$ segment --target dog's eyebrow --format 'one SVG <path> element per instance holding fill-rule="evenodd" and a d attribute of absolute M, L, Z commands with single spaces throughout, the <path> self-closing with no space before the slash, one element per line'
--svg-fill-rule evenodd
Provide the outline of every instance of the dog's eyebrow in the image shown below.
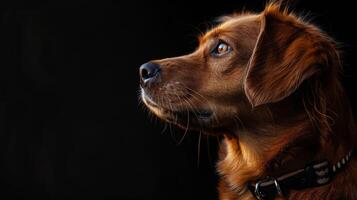
<path fill-rule="evenodd" d="M 199 44 L 202 45 L 208 41 L 209 39 L 218 37 L 221 34 L 222 30 L 218 28 L 214 28 L 216 29 L 213 29 L 209 31 L 205 34 L 201 36 L 197 39 L 199 39 Z"/>

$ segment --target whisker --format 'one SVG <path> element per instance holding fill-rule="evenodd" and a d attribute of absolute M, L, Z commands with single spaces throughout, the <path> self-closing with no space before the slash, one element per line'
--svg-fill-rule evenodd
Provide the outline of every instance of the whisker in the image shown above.
<path fill-rule="evenodd" d="M 235 120 L 238 120 L 238 123 L 240 124 L 236 125 L 238 130 L 240 127 L 241 126 L 244 130 L 245 128 L 245 127 L 242 121 L 239 117 L 240 116 L 235 115 L 237 116 L 233 116 L 235 117 L 233 118 L 236 123 L 237 121 Z"/>
<path fill-rule="evenodd" d="M 198 92 L 187 86 L 183 84 L 182 84 L 185 88 L 186 89 L 191 91 L 193 95 L 194 94 L 196 94 L 192 96 L 194 97 L 197 96 L 203 99 L 203 100 L 200 101 L 203 103 L 207 103 L 205 104 L 209 106 L 208 107 L 213 111 L 214 110 L 212 106 L 207 99 L 208 98 L 206 98 Z M 211 113 L 213 114 L 213 118 L 215 122 L 215 123 L 219 123 L 218 117 L 217 116 L 215 112 Z"/>
<path fill-rule="evenodd" d="M 187 122 L 185 131 L 183 135 L 178 144 L 179 146 L 181 144 L 185 137 L 188 131 L 189 125 L 190 116 L 189 118 L 189 112 L 187 108 L 188 107 L 185 107 L 187 114 Z M 175 93 L 179 100 L 181 100 L 181 98 L 176 94 L 178 93 Z M 186 102 L 185 99 L 184 101 Z"/>
<path fill-rule="evenodd" d="M 210 140 L 208 139 L 210 139 L 209 135 L 206 135 L 207 150 L 208 157 L 209 163 L 210 164 L 212 164 L 212 160 L 210 150 Z"/>
<path fill-rule="evenodd" d="M 197 115 L 198 111 L 198 110 L 196 106 L 195 107 L 191 101 L 192 100 L 188 98 L 183 96 L 182 98 L 186 103 L 189 108 L 190 106 L 190 109 L 193 113 L 198 121 L 199 120 L 198 113 Z M 194 96 L 195 95 L 190 92 L 187 92 L 189 93 L 187 94 L 191 96 L 191 94 L 193 98 Z M 202 127 L 200 123 L 199 125 L 201 128 L 202 130 Z M 183 89 L 185 89 L 184 87 Z"/>
<path fill-rule="evenodd" d="M 161 135 L 164 134 L 167 129 L 167 127 L 168 125 L 166 124 L 169 124 L 165 122 L 164 125 L 163 129 L 160 133 Z"/>
<path fill-rule="evenodd" d="M 191 109 L 197 120 L 199 120 L 198 113 L 197 115 L 198 110 L 196 106 L 192 105 L 192 103 L 190 99 L 187 99 L 186 101 L 188 105 L 188 107 L 189 105 Z M 200 129 L 202 130 L 203 129 L 202 124 L 199 123 Z"/>
<path fill-rule="evenodd" d="M 174 124 L 177 124 L 178 118 L 178 117 L 175 113 L 174 115 Z M 170 108 L 170 110 L 174 110 L 172 103 L 169 101 L 168 104 Z M 176 144 L 177 142 L 178 144 L 178 141 L 175 135 L 175 134 L 170 135 L 172 136 Z M 173 129 L 173 133 L 177 133 L 174 131 L 177 129 Z"/>
<path fill-rule="evenodd" d="M 197 167 L 199 167 L 200 161 L 200 154 L 201 140 L 201 135 L 202 135 L 201 131 L 199 132 L 198 145 L 197 160 Z"/>

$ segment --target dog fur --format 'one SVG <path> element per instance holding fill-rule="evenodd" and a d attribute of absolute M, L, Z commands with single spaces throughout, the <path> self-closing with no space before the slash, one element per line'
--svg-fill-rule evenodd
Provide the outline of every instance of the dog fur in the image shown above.
<path fill-rule="evenodd" d="M 202 131 L 208 134 L 223 135 L 224 138 L 220 149 L 217 169 L 221 177 L 218 188 L 221 200 L 255 199 L 247 188 L 247 183 L 268 176 L 277 176 L 303 167 L 313 161 L 328 159 L 332 164 L 341 159 L 347 152 L 356 147 L 356 126 L 347 97 L 339 80 L 341 64 L 335 42 L 326 34 L 318 28 L 293 14 L 280 5 L 272 3 L 267 6 L 263 12 L 257 14 L 253 13 L 236 14 L 222 18 L 222 23 L 199 38 L 199 47 L 193 53 L 183 56 L 151 61 L 159 65 L 161 69 L 160 75 L 154 83 L 142 88 L 142 99 L 149 109 L 159 117 L 168 122 L 183 128 Z M 290 191 L 284 199 L 350 199 L 357 199 L 357 162 L 355 156 L 345 169 L 341 172 L 328 185 L 297 191 Z M 231 47 L 231 51 L 221 56 L 212 56 L 212 50 L 222 41 Z M 198 112 L 202 110 L 212 112 L 212 118 L 201 117 Z"/>

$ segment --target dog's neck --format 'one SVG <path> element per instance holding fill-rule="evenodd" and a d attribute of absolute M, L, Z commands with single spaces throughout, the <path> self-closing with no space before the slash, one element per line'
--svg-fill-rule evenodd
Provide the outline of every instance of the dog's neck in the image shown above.
<path fill-rule="evenodd" d="M 219 173 L 225 178 L 222 183 L 226 189 L 228 188 L 242 199 L 246 196 L 252 195 L 247 190 L 246 185 L 249 181 L 253 181 L 268 176 L 277 176 L 303 167 L 313 161 L 326 159 L 334 163 L 349 151 L 353 145 L 351 142 L 354 123 L 353 117 L 348 108 L 342 108 L 338 114 L 342 116 L 334 121 L 334 125 L 332 129 L 333 135 L 327 139 L 320 136 L 323 135 L 315 132 L 318 131 L 311 122 L 307 115 L 288 120 L 288 124 L 281 123 L 272 125 L 268 123 L 264 124 L 256 123 L 252 123 L 258 126 L 252 127 L 247 126 L 243 129 L 237 129 L 234 134 L 226 135 L 222 146 L 221 159 L 218 164 Z"/>

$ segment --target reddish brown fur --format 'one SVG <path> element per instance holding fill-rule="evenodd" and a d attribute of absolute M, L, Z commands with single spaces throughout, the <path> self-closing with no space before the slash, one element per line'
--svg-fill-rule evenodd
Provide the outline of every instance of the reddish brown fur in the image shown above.
<path fill-rule="evenodd" d="M 356 145 L 356 128 L 348 100 L 341 86 L 338 75 L 340 67 L 339 55 L 332 39 L 316 27 L 301 20 L 285 10 L 281 11 L 280 5 L 270 4 L 261 14 L 234 15 L 223 18 L 224 22 L 201 37 L 199 48 L 191 54 L 179 57 L 153 61 L 161 65 L 162 71 L 160 81 L 149 88 L 143 89 L 143 100 L 156 115 L 169 122 L 184 128 L 198 129 L 210 134 L 223 134 L 224 138 L 220 153 L 220 159 L 217 166 L 221 179 L 218 187 L 221 200 L 246 199 L 255 199 L 247 189 L 247 183 L 267 176 L 275 176 L 304 167 L 307 164 L 317 160 L 327 159 L 334 164 Z M 355 156 L 346 169 L 335 177 L 331 183 L 325 186 L 298 191 L 291 191 L 285 199 L 357 199 L 357 164 Z M 177 117 L 175 113 L 188 110 L 195 111 L 200 109 L 211 110 L 214 114 L 214 119 L 204 123 L 195 118 L 188 124 L 188 119 Z M 213 58 L 209 53 L 219 39 L 226 41 L 234 50 L 221 58 Z M 148 98 L 155 103 L 150 103 Z"/>

